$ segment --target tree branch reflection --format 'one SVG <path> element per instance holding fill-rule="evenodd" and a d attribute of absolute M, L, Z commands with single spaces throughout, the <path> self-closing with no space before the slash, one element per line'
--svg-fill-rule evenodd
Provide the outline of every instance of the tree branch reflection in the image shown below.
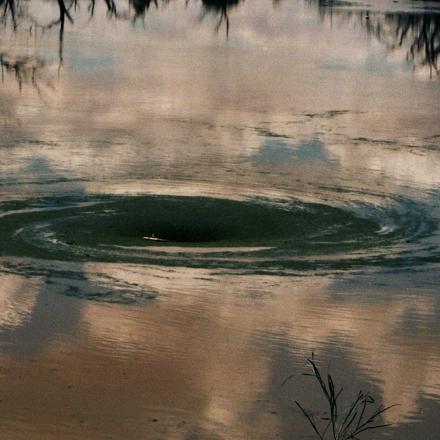
<path fill-rule="evenodd" d="M 338 19 L 355 25 L 357 29 L 361 28 L 370 36 L 381 42 L 391 51 L 405 50 L 407 60 L 416 68 L 427 67 L 431 77 L 439 75 L 440 31 L 440 11 L 436 9 L 418 9 L 414 8 L 408 12 L 376 12 L 365 9 L 361 10 L 353 4 L 345 0 L 305 0 L 310 4 L 317 8 L 323 21 Z M 76 13 L 82 5 L 86 5 L 88 17 L 94 18 L 98 4 L 104 8 L 109 18 L 121 20 L 130 20 L 134 23 L 139 19 L 144 20 L 146 14 L 153 4 L 158 10 L 160 4 L 166 4 L 171 0 L 48 0 L 45 4 L 52 5 L 56 8 L 56 15 L 51 22 L 43 24 L 34 19 L 29 11 L 30 1 L 20 0 L 0 0 L 0 22 L 9 23 L 15 32 L 22 24 L 25 30 L 34 28 L 45 30 L 57 28 L 59 33 L 59 48 L 58 52 L 60 68 L 63 63 L 63 56 L 64 34 L 67 22 L 73 25 Z M 242 4 L 246 0 L 192 0 L 200 3 L 202 9 L 201 21 L 209 14 L 218 17 L 214 27 L 217 32 L 224 26 L 228 38 L 230 30 L 230 11 Z M 275 7 L 282 5 L 281 0 L 267 0 Z M 187 4 L 191 0 L 182 0 Z M 29 28 L 24 25 L 30 23 Z"/>
<path fill-rule="evenodd" d="M 421 11 L 376 13 L 368 10 L 354 12 L 348 9 L 350 3 L 338 0 L 311 0 L 316 2 L 321 16 L 323 20 L 328 19 L 332 22 L 335 17 L 352 20 L 357 24 L 361 23 L 361 28 L 365 29 L 368 35 L 383 43 L 390 51 L 405 50 L 407 59 L 415 68 L 428 66 L 431 76 L 439 74 L 438 60 L 440 51 L 440 11 L 436 10 L 430 11 Z"/>
<path fill-rule="evenodd" d="M 40 58 L 32 56 L 23 56 L 15 57 L 5 52 L 0 53 L 0 59 L 1 81 L 4 82 L 5 78 L 5 73 L 12 73 L 14 76 L 18 84 L 20 93 L 23 87 L 23 84 L 31 84 L 35 89 L 40 97 L 41 99 L 43 97 L 42 92 L 42 84 L 50 88 L 53 88 L 51 82 L 45 78 L 44 72 L 48 66 L 47 62 Z"/>
<path fill-rule="evenodd" d="M 11 18 L 12 23 L 14 31 L 16 30 L 17 26 L 17 9 L 16 0 L 0 0 L 0 7 L 3 7 L 3 20 L 7 19 L 8 14 Z"/>
<path fill-rule="evenodd" d="M 228 12 L 230 9 L 235 7 L 244 0 L 202 0 L 202 3 L 204 11 L 202 16 L 202 20 L 205 15 L 211 13 L 219 16 L 218 22 L 215 27 L 217 33 L 224 21 L 226 29 L 226 36 L 229 37 L 229 31 L 230 25 Z"/>
<path fill-rule="evenodd" d="M 421 14 L 385 14 L 385 22 L 394 30 L 395 38 L 395 42 L 391 44 L 391 49 L 402 47 L 408 45 L 407 57 L 416 64 L 429 67 L 431 75 L 431 77 L 434 71 L 437 76 L 439 74 L 438 61 L 440 50 L 440 14 L 430 14 L 425 13 Z M 377 24 L 375 30 L 377 34 Z"/>
<path fill-rule="evenodd" d="M 135 23 L 137 19 L 142 19 L 142 21 L 144 20 L 146 12 L 149 10 L 151 3 L 154 3 L 155 7 L 158 8 L 158 1 L 156 0 L 130 0 L 130 5 L 133 7 L 134 11 L 133 23 Z"/>

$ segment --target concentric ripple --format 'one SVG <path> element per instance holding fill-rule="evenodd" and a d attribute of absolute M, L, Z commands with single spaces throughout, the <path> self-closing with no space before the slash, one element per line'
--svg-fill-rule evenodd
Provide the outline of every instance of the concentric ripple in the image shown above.
<path fill-rule="evenodd" d="M 341 202 L 325 200 L 310 202 L 299 198 L 280 200 L 258 198 L 234 200 L 211 197 L 197 197 L 165 195 L 107 196 L 90 195 L 76 198 L 63 197 L 45 198 L 40 200 L 8 202 L 1 204 L 0 219 L 1 255 L 68 262 L 109 262 L 235 270 L 247 273 L 285 273 L 313 270 L 341 270 L 364 266 L 382 265 L 403 266 L 438 261 L 438 251 L 429 239 L 435 234 L 436 222 L 428 216 L 421 204 L 406 199 L 384 199 L 381 204 L 364 198 Z"/>

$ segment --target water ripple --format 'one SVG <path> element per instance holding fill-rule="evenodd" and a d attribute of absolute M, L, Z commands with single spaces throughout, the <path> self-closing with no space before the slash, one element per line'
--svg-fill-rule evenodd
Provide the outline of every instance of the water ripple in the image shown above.
<path fill-rule="evenodd" d="M 439 261 L 436 220 L 429 215 L 423 204 L 400 196 L 387 197 L 371 194 L 338 191 L 318 199 L 298 196 L 275 199 L 256 197 L 238 200 L 212 197 L 160 195 L 54 197 L 35 200 L 11 201 L 0 204 L 0 235 L 2 239 L 1 255 L 68 262 L 89 262 L 128 263 L 212 269 L 228 269 L 249 273 L 293 273 L 306 271 L 341 270 L 370 266 L 406 267 Z"/>

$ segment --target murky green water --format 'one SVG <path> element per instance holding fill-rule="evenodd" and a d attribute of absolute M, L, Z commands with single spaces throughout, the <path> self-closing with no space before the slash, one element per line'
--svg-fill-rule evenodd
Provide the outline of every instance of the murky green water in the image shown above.
<path fill-rule="evenodd" d="M 0 419 L 2 435 L 9 439 L 111 439 L 312 439 L 312 431 L 294 403 L 295 399 L 321 412 L 319 391 L 302 372 L 312 351 L 324 369 L 328 365 L 347 398 L 362 388 L 386 405 L 399 404 L 383 416 L 392 426 L 363 438 L 436 439 L 439 431 L 440 377 L 439 271 L 440 253 L 440 85 L 438 71 L 440 8 L 438 2 L 243 0 L 78 2 L 69 6 L 63 29 L 57 1 L 0 1 L 0 302 Z M 281 387 L 290 374 L 298 375 Z"/>

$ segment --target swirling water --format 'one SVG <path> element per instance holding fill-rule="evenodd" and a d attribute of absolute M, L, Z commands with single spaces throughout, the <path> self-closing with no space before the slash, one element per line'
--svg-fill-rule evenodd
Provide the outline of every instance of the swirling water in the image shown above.
<path fill-rule="evenodd" d="M 440 87 L 437 74 L 438 6 L 431 3 L 256 1 L 146 2 L 80 2 L 70 7 L 63 34 L 59 25 L 57 2 L 17 2 L 14 17 L 8 5 L 1 23 L 0 148 L 0 420 L 5 438 L 168 438 L 311 438 L 307 422 L 291 407 L 294 399 L 319 408 L 318 390 L 300 374 L 312 350 L 349 394 L 367 388 L 385 405 L 400 404 L 384 416 L 391 425 L 373 438 L 436 439 L 440 395 L 439 252 Z M 293 373 L 297 376 L 281 388 L 284 379 Z"/>

